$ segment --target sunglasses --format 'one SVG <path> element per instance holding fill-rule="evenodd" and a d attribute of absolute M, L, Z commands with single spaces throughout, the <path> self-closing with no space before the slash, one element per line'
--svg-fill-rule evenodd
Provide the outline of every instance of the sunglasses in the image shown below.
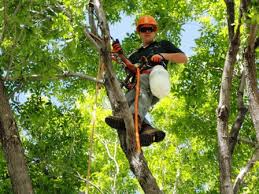
<path fill-rule="evenodd" d="M 140 32 L 143 32 L 141 33 L 146 32 L 154 32 L 155 31 L 153 27 L 142 27 L 140 28 Z"/>

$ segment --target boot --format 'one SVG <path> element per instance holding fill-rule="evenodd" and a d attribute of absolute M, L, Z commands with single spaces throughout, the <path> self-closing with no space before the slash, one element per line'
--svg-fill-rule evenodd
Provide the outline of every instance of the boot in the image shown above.
<path fill-rule="evenodd" d="M 162 131 L 157 129 L 146 123 L 142 123 L 140 135 L 141 146 L 146 147 L 144 146 L 149 146 L 153 143 L 162 141 L 165 137 L 165 133 Z"/>
<path fill-rule="evenodd" d="M 121 117 L 115 116 L 109 116 L 105 118 L 106 125 L 107 123 L 109 126 L 118 130 L 126 130 L 126 129 L 124 121 Z M 141 127 L 141 120 L 139 116 L 139 131 Z M 133 113 L 133 119 L 135 118 Z"/>
<path fill-rule="evenodd" d="M 162 131 L 157 129 L 146 123 L 142 123 L 142 126 L 141 124 L 141 120 L 139 117 L 139 122 L 140 138 L 140 142 L 142 147 L 148 146 L 155 142 L 159 142 L 163 140 L 165 136 L 165 133 Z M 124 121 L 121 117 L 115 116 L 109 116 L 105 118 L 106 125 L 107 123 L 109 126 L 118 130 L 126 130 L 125 126 Z M 134 119 L 134 115 L 133 113 L 133 117 Z"/>
<path fill-rule="evenodd" d="M 125 126 L 123 118 L 116 116 L 109 116 L 105 118 L 106 125 L 107 123 L 109 126 L 118 130 L 124 130 L 126 129 Z"/>

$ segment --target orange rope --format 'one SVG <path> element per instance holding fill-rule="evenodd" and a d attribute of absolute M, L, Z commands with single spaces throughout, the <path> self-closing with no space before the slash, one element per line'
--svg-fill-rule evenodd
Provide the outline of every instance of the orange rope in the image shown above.
<path fill-rule="evenodd" d="M 140 89 L 140 70 L 138 67 L 136 70 L 136 79 L 137 77 L 136 84 L 136 89 L 135 102 L 134 106 L 135 108 L 134 121 L 135 129 L 136 145 L 136 150 L 139 154 L 141 151 L 140 140 L 139 135 L 139 131 L 138 127 L 139 129 L 138 121 L 139 117 L 138 116 L 138 105 Z"/>

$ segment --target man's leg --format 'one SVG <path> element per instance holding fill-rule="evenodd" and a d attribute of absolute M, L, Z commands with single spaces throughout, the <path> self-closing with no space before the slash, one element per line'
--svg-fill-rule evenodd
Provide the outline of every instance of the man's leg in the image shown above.
<path fill-rule="evenodd" d="M 109 116 L 105 118 L 105 122 L 111 127 L 119 130 L 125 130 L 125 126 L 124 121 L 122 117 L 114 116 Z M 130 90 L 125 94 L 126 99 L 128 103 L 129 107 L 133 104 L 133 110 L 130 108 L 131 112 L 134 114 L 134 109 L 135 93 L 135 88 L 134 88 Z"/>
<path fill-rule="evenodd" d="M 138 107 L 139 107 L 138 112 L 139 117 L 141 121 L 139 123 L 141 124 L 145 117 L 150 107 L 155 104 L 158 100 L 157 98 L 152 95 L 149 85 L 149 75 L 145 74 L 141 75 L 141 79 L 139 100 Z M 165 133 L 151 126 L 149 122 L 145 119 L 145 120 L 141 126 L 140 132 L 141 146 L 148 146 L 152 144 L 154 142 L 159 142 L 163 140 L 165 136 Z M 125 130 L 125 126 L 123 118 L 115 116 L 108 116 L 105 120 L 106 123 L 113 128 L 120 130 Z M 126 93 L 126 98 L 129 105 L 130 110 L 134 115 L 135 109 L 135 89 L 133 89 Z"/>

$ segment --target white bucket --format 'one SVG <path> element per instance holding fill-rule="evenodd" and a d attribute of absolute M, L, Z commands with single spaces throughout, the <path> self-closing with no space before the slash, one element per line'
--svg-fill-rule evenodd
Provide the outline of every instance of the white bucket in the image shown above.
<path fill-rule="evenodd" d="M 149 77 L 150 88 L 153 95 L 160 99 L 161 99 L 169 94 L 170 90 L 170 82 L 169 73 L 166 71 L 164 67 L 160 65 L 156 65 L 152 70 Z"/>

